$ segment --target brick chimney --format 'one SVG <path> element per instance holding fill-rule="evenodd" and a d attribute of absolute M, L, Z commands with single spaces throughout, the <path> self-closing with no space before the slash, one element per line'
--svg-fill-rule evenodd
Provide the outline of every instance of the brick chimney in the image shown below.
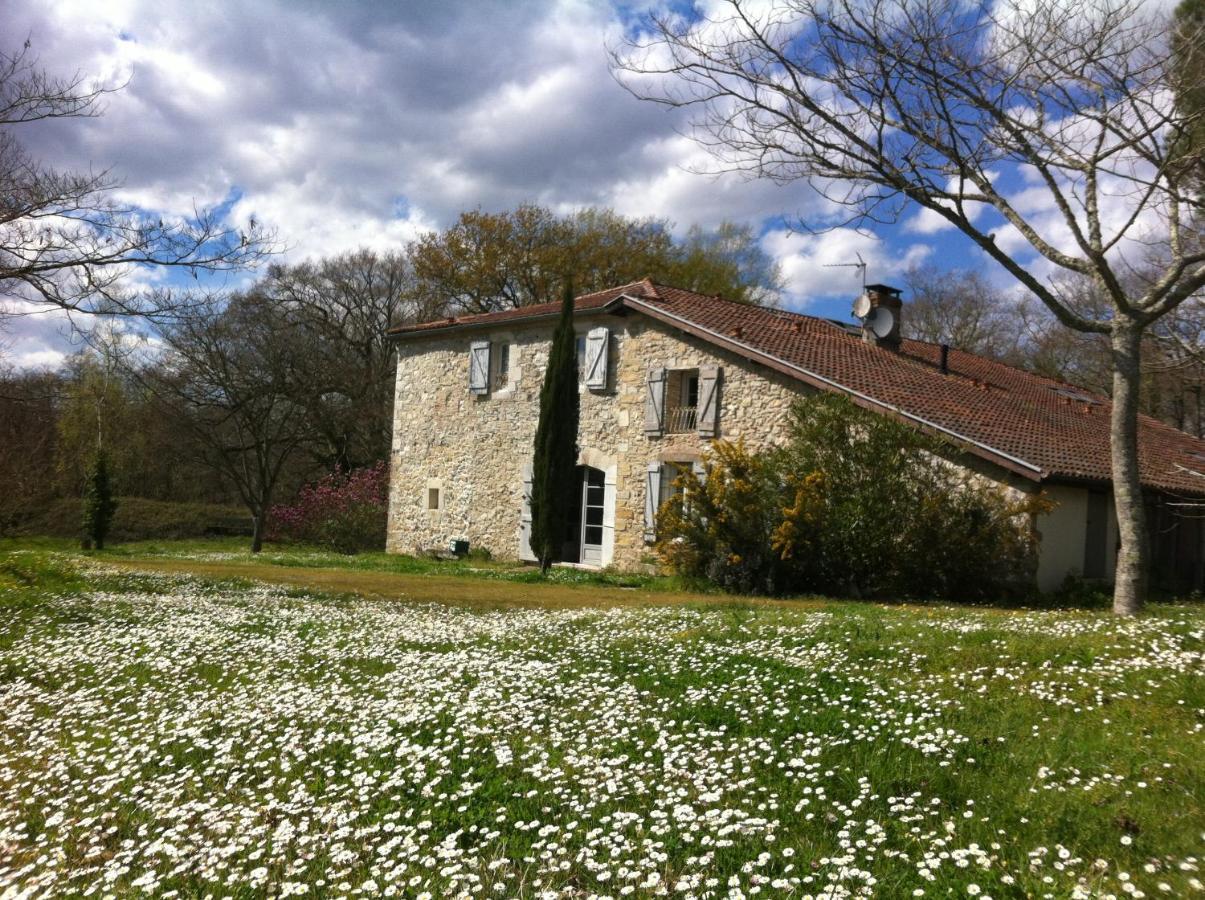
<path fill-rule="evenodd" d="M 862 319 L 862 337 L 865 342 L 897 351 L 901 343 L 902 302 L 900 289 L 880 284 L 867 285 L 865 289 L 869 304 L 869 311 Z"/>

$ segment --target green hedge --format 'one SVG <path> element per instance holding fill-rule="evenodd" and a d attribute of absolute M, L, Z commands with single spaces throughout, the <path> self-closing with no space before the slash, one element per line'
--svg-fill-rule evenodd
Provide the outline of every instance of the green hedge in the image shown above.
<path fill-rule="evenodd" d="M 250 535 L 252 530 L 250 516 L 243 507 L 214 504 L 167 502 L 134 497 L 121 497 L 108 535 L 111 542 L 157 539 L 175 539 L 231 535 L 235 536 Z M 19 530 L 24 534 L 58 537 L 77 537 L 81 535 L 82 503 L 79 498 L 64 498 L 50 502 L 41 513 Z"/>

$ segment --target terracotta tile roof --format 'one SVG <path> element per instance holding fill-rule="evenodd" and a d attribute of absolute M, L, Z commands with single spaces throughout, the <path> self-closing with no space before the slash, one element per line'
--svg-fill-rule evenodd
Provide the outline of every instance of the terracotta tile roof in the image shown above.
<path fill-rule="evenodd" d="M 1036 480 L 1110 481 L 1109 429 L 1110 401 L 1057 381 L 956 349 L 949 351 L 947 375 L 939 370 L 940 347 L 906 339 L 898 352 L 864 343 L 856 333 L 830 320 L 733 302 L 645 281 L 577 297 L 574 310 L 581 313 L 598 312 L 611 305 L 634 309 L 809 383 L 850 394 L 864 406 L 881 409 L 959 439 L 969 451 Z M 1205 442 L 1143 415 L 1140 420 L 1140 461 L 1144 484 L 1157 489 L 1192 495 L 1205 495 L 1205 479 L 1185 472 L 1181 466 L 1205 472 Z M 555 315 L 560 304 L 554 303 L 391 329 L 398 338 L 445 330 Z"/>
<path fill-rule="evenodd" d="M 503 310 L 495 312 L 457 316 L 422 323 L 396 326 L 387 331 L 391 335 L 402 336 L 454 328 L 463 328 L 550 316 L 558 315 L 562 304 L 558 302 L 541 304 Z M 576 313 L 583 313 L 598 310 L 625 294 L 632 296 L 656 297 L 656 289 L 651 281 L 645 280 L 575 297 L 574 306 Z"/>

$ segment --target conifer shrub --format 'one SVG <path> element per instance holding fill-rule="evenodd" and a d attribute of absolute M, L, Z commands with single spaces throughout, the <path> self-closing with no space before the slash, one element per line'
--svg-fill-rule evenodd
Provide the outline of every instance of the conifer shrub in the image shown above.
<path fill-rule="evenodd" d="M 1037 563 L 1030 518 L 1050 507 L 1042 496 L 1016 496 L 948 461 L 956 449 L 890 418 L 860 408 L 844 397 L 824 393 L 800 400 L 793 410 L 788 445 L 754 455 L 742 445 L 717 442 L 704 465 L 704 477 L 685 471 L 659 514 L 657 552 L 678 574 L 706 578 L 729 590 L 775 594 L 816 592 L 848 596 L 962 600 L 1006 600 L 1031 593 Z"/>
<path fill-rule="evenodd" d="M 113 495 L 108 469 L 106 456 L 103 450 L 98 450 L 86 476 L 83 499 L 82 522 L 82 544 L 85 549 L 103 550 L 117 506 L 117 502 Z"/>
<path fill-rule="evenodd" d="M 273 506 L 269 513 L 268 539 L 310 543 L 348 554 L 384 548 L 387 519 L 388 485 L 388 466 L 384 461 L 374 466 L 356 469 L 346 473 L 334 472 L 301 489 L 294 504 Z"/>

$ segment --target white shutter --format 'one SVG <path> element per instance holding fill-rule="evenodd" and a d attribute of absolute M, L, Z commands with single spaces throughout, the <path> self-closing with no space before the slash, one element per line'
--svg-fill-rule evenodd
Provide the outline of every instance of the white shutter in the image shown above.
<path fill-rule="evenodd" d="M 656 538 L 656 519 L 660 504 L 662 473 L 662 465 L 658 462 L 648 463 L 646 477 L 645 520 L 644 538 L 649 543 Z"/>
<path fill-rule="evenodd" d="M 480 395 L 488 393 L 490 365 L 490 343 L 486 341 L 475 341 L 470 344 L 469 365 L 469 388 L 471 393 Z"/>
<path fill-rule="evenodd" d="M 522 488 L 521 511 L 519 542 L 519 557 L 523 560 L 532 561 L 536 558 L 530 547 L 532 516 L 531 505 L 532 483 L 532 466 L 529 462 L 522 466 Z"/>
<path fill-rule="evenodd" d="M 605 469 L 604 488 L 603 538 L 601 556 L 601 564 L 605 567 L 612 563 L 614 555 L 616 504 L 617 470 L 615 466 L 610 466 Z"/>
<path fill-rule="evenodd" d="M 665 407 L 667 380 L 667 372 L 664 368 L 649 370 L 648 376 L 646 397 L 644 431 L 649 437 L 658 437 L 663 434 L 665 422 Z"/>
<path fill-rule="evenodd" d="M 714 438 L 719 435 L 719 407 L 720 403 L 719 388 L 722 370 L 715 366 L 703 366 L 699 370 L 697 425 L 699 437 Z"/>
<path fill-rule="evenodd" d="M 587 335 L 585 353 L 585 384 L 588 389 L 598 391 L 607 389 L 608 383 L 608 359 L 609 329 L 600 326 L 590 330 Z"/>

